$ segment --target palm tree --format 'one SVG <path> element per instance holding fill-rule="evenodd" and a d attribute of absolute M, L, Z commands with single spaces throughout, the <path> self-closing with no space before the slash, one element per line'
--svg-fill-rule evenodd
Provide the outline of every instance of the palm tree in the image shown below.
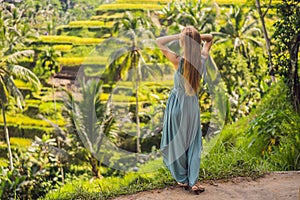
<path fill-rule="evenodd" d="M 233 46 L 234 50 L 236 50 L 240 53 L 246 58 L 249 59 L 249 54 L 250 46 L 258 47 L 256 46 L 263 46 L 258 37 L 262 31 L 257 27 L 258 21 L 253 17 L 253 13 L 251 10 L 246 14 L 243 13 L 243 7 L 233 6 L 225 15 L 225 25 L 221 27 L 220 32 L 214 32 L 213 35 L 217 38 L 215 43 L 220 43 L 231 42 Z"/>
<path fill-rule="evenodd" d="M 274 69 L 272 61 L 271 41 L 271 39 L 267 30 L 265 21 L 265 17 L 271 7 L 272 1 L 273 0 L 270 0 L 267 6 L 267 8 L 263 13 L 262 8 L 262 6 L 260 0 L 255 0 L 256 9 L 257 9 L 260 19 L 263 33 L 265 41 L 266 49 L 268 56 L 269 76 L 270 75 L 272 82 L 275 82 L 276 80 L 275 76 L 274 75 Z"/>
<path fill-rule="evenodd" d="M 0 9 L 0 51 L 0 97 L 2 112 L 4 123 L 4 131 L 8 150 L 9 164 L 10 170 L 13 170 L 12 151 L 11 153 L 9 134 L 7 127 L 6 118 L 6 105 L 10 96 L 15 98 L 17 106 L 22 109 L 23 105 L 23 98 L 22 94 L 14 82 L 14 79 L 21 79 L 32 84 L 33 87 L 38 88 L 40 84 L 39 80 L 35 74 L 28 69 L 22 66 L 18 65 L 20 59 L 34 55 L 34 50 L 19 50 L 24 44 L 24 43 L 33 38 L 32 31 L 29 25 L 22 24 L 22 15 L 25 11 L 17 8 L 12 4 L 8 4 L 2 3 Z"/>
<path fill-rule="evenodd" d="M 52 47 L 49 47 L 41 52 L 38 57 L 38 62 L 35 69 L 37 74 L 41 77 L 45 79 L 49 78 L 49 77 L 54 75 L 55 73 L 59 72 L 60 68 L 59 66 L 58 59 L 60 56 L 59 52 L 55 51 Z"/>
<path fill-rule="evenodd" d="M 52 76 L 52 84 L 51 82 L 52 88 L 52 93 L 54 105 L 54 109 L 56 122 L 57 124 L 56 108 L 55 89 L 54 84 L 54 80 L 53 76 L 58 72 L 60 71 L 60 67 L 58 61 L 59 56 L 60 58 L 60 54 L 51 47 L 49 48 L 44 50 L 40 53 L 38 57 L 38 61 L 36 66 L 34 70 L 34 72 L 44 79 L 48 78 Z"/>
<path fill-rule="evenodd" d="M 131 13 L 127 12 L 123 18 L 119 21 L 114 24 L 114 30 L 126 30 L 116 38 L 111 38 L 106 41 L 103 45 L 107 44 L 111 44 L 111 42 L 121 44 L 121 47 L 116 49 L 115 51 L 111 52 L 110 57 L 111 61 L 107 67 L 112 80 L 116 82 L 122 78 L 124 79 L 128 78 L 127 76 L 132 70 L 132 81 L 134 81 L 135 87 L 135 112 L 137 131 L 136 139 L 137 153 L 141 153 L 140 137 L 141 133 L 139 111 L 139 84 L 142 78 L 146 71 L 154 76 L 158 71 L 161 76 L 161 70 L 158 69 L 158 65 L 153 65 L 157 68 L 151 68 L 145 64 L 145 59 L 146 55 L 142 53 L 142 48 L 146 45 L 146 41 L 149 41 L 154 38 L 154 36 L 151 31 L 145 29 L 145 27 L 151 26 L 148 20 L 142 16 L 134 17 Z"/>
<path fill-rule="evenodd" d="M 1 49 L 0 54 L 1 55 L 0 62 L 0 96 L 1 102 L 2 112 L 4 123 L 4 130 L 7 146 L 8 148 L 9 164 L 11 171 L 13 168 L 12 155 L 10 147 L 10 143 L 6 120 L 6 108 L 5 106 L 8 102 L 8 97 L 11 96 L 16 99 L 17 105 L 21 110 L 22 108 L 23 98 L 22 94 L 17 87 L 14 82 L 14 77 L 25 81 L 33 84 L 33 86 L 37 88 L 40 84 L 39 80 L 33 72 L 26 68 L 17 64 L 19 59 L 33 55 L 34 52 L 30 50 L 19 51 L 9 55 L 5 56 L 3 51 Z"/>
<path fill-rule="evenodd" d="M 103 143 L 107 142 L 105 138 L 113 139 L 118 135 L 111 129 L 113 128 L 114 120 L 110 112 L 110 101 L 105 103 L 101 102 L 100 98 L 102 82 L 98 80 L 89 80 L 87 81 L 83 80 L 80 83 L 80 94 L 75 93 L 73 94 L 67 91 L 68 99 L 64 102 L 68 112 L 68 117 L 70 125 L 70 132 L 72 133 L 77 132 L 74 143 L 78 144 L 79 143 L 86 148 L 90 152 L 82 151 L 80 153 L 84 153 L 86 158 L 90 164 L 92 168 L 92 173 L 94 177 L 98 178 L 102 177 L 101 176 L 99 168 L 100 163 L 97 161 L 101 161 L 103 156 L 100 152 Z"/>
<path fill-rule="evenodd" d="M 162 15 L 161 19 L 161 23 L 170 29 L 174 29 L 175 31 L 179 31 L 181 27 L 185 26 L 190 25 L 194 26 L 198 31 L 203 32 L 209 32 L 214 31 L 216 27 L 215 23 L 216 13 L 215 11 L 209 2 L 203 4 L 202 1 L 193 1 L 185 2 L 171 1 L 168 5 L 164 7 L 161 13 Z"/>

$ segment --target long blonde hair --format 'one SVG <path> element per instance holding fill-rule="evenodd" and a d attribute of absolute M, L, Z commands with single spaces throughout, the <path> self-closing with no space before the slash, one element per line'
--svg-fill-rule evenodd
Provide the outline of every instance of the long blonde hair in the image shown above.
<path fill-rule="evenodd" d="M 183 48 L 184 64 L 183 76 L 185 79 L 185 90 L 187 94 L 191 96 L 198 92 L 198 88 L 199 90 L 201 76 L 200 72 L 202 72 L 201 57 L 201 38 L 199 33 L 195 28 L 191 26 L 187 26 L 182 30 L 180 40 L 181 44 Z"/>

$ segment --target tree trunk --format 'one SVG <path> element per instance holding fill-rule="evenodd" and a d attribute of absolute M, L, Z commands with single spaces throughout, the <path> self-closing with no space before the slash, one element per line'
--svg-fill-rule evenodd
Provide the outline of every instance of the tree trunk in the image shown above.
<path fill-rule="evenodd" d="M 99 163 L 97 159 L 92 155 L 90 155 L 89 160 L 90 163 L 92 168 L 92 173 L 93 177 L 98 178 L 102 178 L 99 168 L 99 164 L 97 163 Z"/>
<path fill-rule="evenodd" d="M 300 38 L 300 33 L 298 33 L 294 38 L 292 41 L 292 44 L 290 48 L 290 75 L 292 94 L 293 101 L 293 105 L 297 113 L 298 112 L 299 114 L 300 110 L 300 88 L 298 66 L 298 57 Z"/>
<path fill-rule="evenodd" d="M 140 63 L 138 58 L 137 60 L 138 52 L 134 52 L 134 57 L 133 61 L 134 65 L 138 64 L 135 67 L 136 71 L 136 86 L 135 90 L 136 94 L 136 115 L 137 131 L 137 152 L 138 154 L 141 153 L 140 136 L 140 125 L 139 112 L 139 108 L 138 91 L 140 78 L 139 74 Z"/>
<path fill-rule="evenodd" d="M 269 37 L 268 34 L 266 27 L 264 18 L 267 11 L 264 13 L 262 13 L 260 2 L 260 0 L 256 0 L 256 6 L 258 11 L 262 26 L 263 33 L 266 44 L 266 48 L 268 56 L 268 61 L 269 71 L 271 78 L 272 82 L 275 82 L 276 80 L 274 74 L 274 72 L 272 60 L 272 55 L 270 45 L 271 47 L 271 42 Z M 269 6 L 271 5 L 271 0 L 270 1 Z M 267 9 L 268 11 L 268 8 Z"/>
<path fill-rule="evenodd" d="M 6 121 L 6 117 L 5 112 L 6 112 L 5 110 L 5 106 L 3 102 L 1 103 L 2 107 L 2 111 L 4 126 L 4 130 L 7 146 L 8 151 L 9 165 L 10 170 L 12 171 L 14 167 L 13 166 L 12 153 L 11 149 L 10 142 L 9 134 Z"/>

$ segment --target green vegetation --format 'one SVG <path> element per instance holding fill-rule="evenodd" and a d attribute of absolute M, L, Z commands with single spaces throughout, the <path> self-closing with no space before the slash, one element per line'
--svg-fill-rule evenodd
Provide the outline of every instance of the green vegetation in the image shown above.
<path fill-rule="evenodd" d="M 200 175 L 200 179 L 211 180 L 223 178 L 226 179 L 239 176 L 246 176 L 256 178 L 271 170 L 292 170 L 299 169 L 300 165 L 299 155 L 300 143 L 298 131 L 300 123 L 294 123 L 289 126 L 283 126 L 279 132 L 276 127 L 281 125 L 281 121 L 289 120 L 292 116 L 299 122 L 300 118 L 299 116 L 295 118 L 295 113 L 291 115 L 282 115 L 273 126 L 267 126 L 266 130 L 270 132 L 274 131 L 274 136 L 280 136 L 280 140 L 272 144 L 270 138 L 267 140 L 258 140 L 262 143 L 252 146 L 254 138 L 258 138 L 259 132 L 255 132 L 256 135 L 251 134 L 248 130 L 261 127 L 261 122 L 265 125 L 270 124 L 268 120 L 270 116 L 264 116 L 263 113 L 270 112 L 271 108 L 279 111 L 277 112 L 293 112 L 290 101 L 288 100 L 287 87 L 281 82 L 271 88 L 269 92 L 255 110 L 252 111 L 249 116 L 243 118 L 231 125 L 226 126 L 218 136 L 209 142 L 204 141 L 204 152 L 213 144 L 213 148 L 202 159 Z M 141 166 L 140 171 L 135 173 L 130 171 L 121 177 L 109 177 L 98 180 L 92 182 L 80 180 L 75 180 L 61 188 L 48 194 L 45 199 L 69 199 L 81 197 L 91 199 L 104 199 L 124 194 L 130 194 L 140 191 L 161 188 L 167 185 L 174 185 L 175 181 L 171 177 L 168 170 L 160 165 L 162 161 L 158 159 Z M 273 145 L 271 151 L 264 151 L 264 147 L 269 144 Z M 288 152 L 294 152 L 291 154 L 285 154 Z M 283 152 L 285 156 L 280 156 Z"/>

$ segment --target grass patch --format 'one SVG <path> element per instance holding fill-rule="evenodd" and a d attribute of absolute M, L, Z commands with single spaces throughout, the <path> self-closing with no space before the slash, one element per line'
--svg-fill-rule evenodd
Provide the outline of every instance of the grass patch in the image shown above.
<path fill-rule="evenodd" d="M 72 50 L 73 46 L 71 45 L 53 45 L 53 49 L 59 51 L 67 52 Z"/>
<path fill-rule="evenodd" d="M 17 146 L 20 147 L 29 147 L 31 144 L 32 140 L 27 138 L 21 138 L 15 137 L 11 137 L 10 139 L 11 145 Z"/>
<path fill-rule="evenodd" d="M 9 164 L 7 159 L 3 158 L 0 157 L 0 167 L 8 167 Z"/>
<path fill-rule="evenodd" d="M 243 5 L 247 3 L 247 0 L 214 0 L 215 3 L 222 5 L 232 5 L 234 4 L 239 5 Z"/>
<path fill-rule="evenodd" d="M 125 102 L 131 103 L 135 103 L 136 99 L 135 101 L 135 96 L 127 96 L 123 95 L 113 94 L 112 97 L 112 102 L 120 102 L 127 103 Z M 110 95 L 111 94 L 109 94 L 104 93 L 100 95 L 100 99 L 103 101 L 109 100 L 108 99 Z M 147 97 L 143 95 L 139 95 L 139 104 L 141 104 L 143 102 L 147 102 L 148 98 Z"/>
<path fill-rule="evenodd" d="M 101 15 L 96 15 L 91 17 L 90 19 L 93 20 L 101 20 L 108 21 L 116 19 L 119 19 L 123 17 L 124 15 L 124 13 L 119 13 L 111 14 L 105 13 Z"/>
<path fill-rule="evenodd" d="M 25 99 L 25 102 L 26 106 L 34 106 L 38 105 L 42 103 L 41 100 L 35 99 Z"/>
<path fill-rule="evenodd" d="M 33 88 L 31 84 L 22 80 L 18 79 L 15 79 L 14 82 L 16 86 L 20 89 L 32 89 L 33 91 Z M 31 60 L 28 59 L 29 63 Z"/>
<path fill-rule="evenodd" d="M 123 177 L 106 177 L 102 179 L 94 180 L 93 182 L 87 181 L 73 181 L 65 185 L 61 188 L 55 191 L 48 193 L 44 199 L 94 199 L 105 199 L 114 197 L 125 194 L 130 194 L 142 191 L 164 187 L 166 185 L 173 185 L 174 181 L 170 177 L 170 173 L 163 168 L 152 173 L 129 172 Z"/>
<path fill-rule="evenodd" d="M 75 45 L 94 45 L 99 44 L 105 39 L 93 38 L 84 38 L 73 36 L 63 36 L 57 35 L 59 36 L 40 36 L 40 41 L 43 43 L 54 43 L 52 44 L 62 43 L 64 44 L 69 43 Z"/>
<path fill-rule="evenodd" d="M 72 21 L 67 25 L 70 27 L 91 27 L 95 26 L 98 27 L 98 26 L 102 27 L 106 27 L 110 28 L 112 27 L 114 23 L 112 22 L 96 21 Z"/>
<path fill-rule="evenodd" d="M 97 11 L 118 11 L 133 10 L 131 11 L 138 10 L 158 10 L 162 9 L 162 7 L 161 5 L 151 4 L 132 4 L 134 3 L 128 4 L 130 3 L 126 4 L 121 3 L 119 4 L 115 3 L 117 4 L 103 4 L 99 6 L 96 10 Z"/>
<path fill-rule="evenodd" d="M 247 152 L 247 149 L 241 148 L 237 148 L 233 147 L 228 149 L 227 143 L 218 143 L 216 147 L 213 151 L 209 152 L 206 157 L 202 160 L 202 164 L 200 174 L 200 179 L 208 180 L 215 179 L 228 179 L 241 176 L 248 177 L 256 178 L 261 176 L 266 172 L 266 168 L 263 159 L 255 157 Z"/>
<path fill-rule="evenodd" d="M 119 4 L 166 4 L 172 1 L 168 0 L 116 0 L 116 3 Z"/>
<path fill-rule="evenodd" d="M 56 103 L 56 109 L 55 111 L 54 102 L 43 102 L 43 103 L 39 105 L 39 112 L 45 117 L 53 121 L 54 122 L 56 122 L 57 119 L 59 123 L 60 121 L 60 125 L 62 126 L 66 123 L 64 123 L 64 119 L 61 114 L 62 112 L 63 103 L 57 102 Z"/>
<path fill-rule="evenodd" d="M 169 87 L 173 86 L 174 82 L 173 80 L 159 80 L 159 83 L 150 81 L 144 81 L 140 82 L 140 87 L 152 87 L 156 86 L 157 87 L 164 86 Z M 124 87 L 133 88 L 134 86 L 132 81 L 119 81 L 117 84 L 118 87 Z M 110 85 L 103 85 L 108 87 Z"/>
<path fill-rule="evenodd" d="M 12 115 L 9 112 L 6 116 L 6 120 L 8 125 L 18 126 L 21 127 L 25 126 L 38 127 L 51 127 L 48 122 L 43 121 L 43 120 L 31 118 L 25 115 L 19 113 Z M 65 122 L 60 120 L 59 122 L 58 120 L 58 125 L 60 126 L 64 126 L 65 124 Z M 3 126 L 3 118 L 1 114 L 0 121 L 0 125 Z"/>
<path fill-rule="evenodd" d="M 107 57 L 104 57 L 98 56 L 96 57 L 60 57 L 58 60 L 61 65 L 70 66 L 78 66 L 83 64 L 87 65 L 88 64 L 94 64 L 103 65 L 107 63 L 108 63 Z"/>
<path fill-rule="evenodd" d="M 11 148 L 14 153 L 17 150 L 26 151 L 27 149 L 31 144 L 31 141 L 33 140 L 25 138 L 12 137 L 10 138 Z M 7 144 L 2 139 L 0 142 L 0 158 L 3 159 L 3 162 L 7 161 Z M 1 167 L 1 162 L 0 165 Z"/>

